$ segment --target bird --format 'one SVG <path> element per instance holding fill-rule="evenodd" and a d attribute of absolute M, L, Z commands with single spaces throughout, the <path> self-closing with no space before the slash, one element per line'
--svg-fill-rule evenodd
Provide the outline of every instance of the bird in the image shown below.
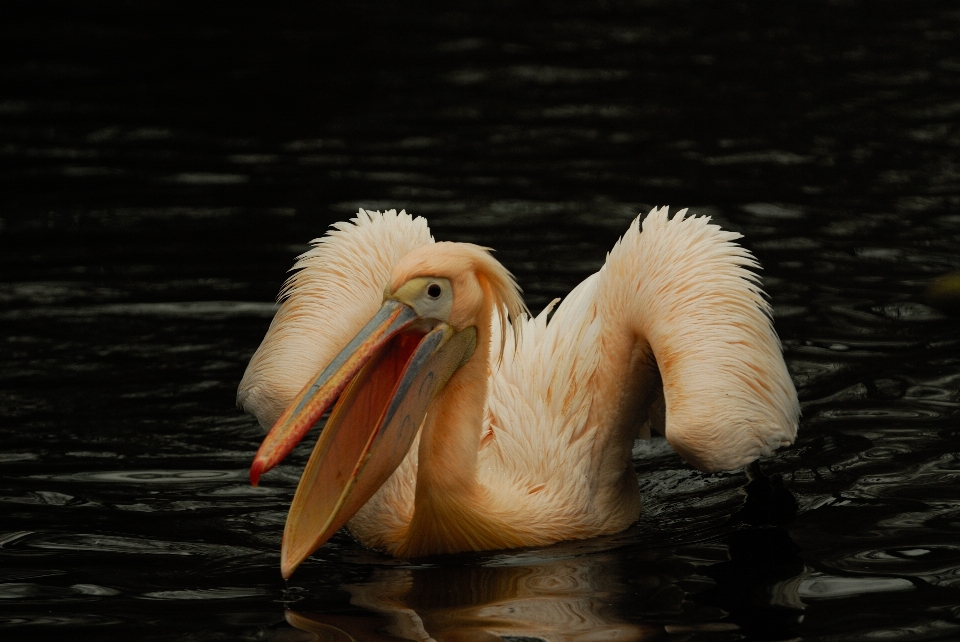
<path fill-rule="evenodd" d="M 279 295 L 279 308 L 239 383 L 237 403 L 268 431 L 250 467 L 251 483 L 279 463 L 332 406 L 292 501 L 281 544 L 281 573 L 286 578 L 344 525 L 361 545 L 404 559 L 461 552 L 532 547 L 620 532 L 637 520 L 641 509 L 637 474 L 631 456 L 635 440 L 659 431 L 682 458 L 701 472 L 734 471 L 795 442 L 800 410 L 753 254 L 707 217 L 659 206 L 633 220 L 600 269 L 535 316 L 528 311 L 513 275 L 484 246 L 434 240 L 425 219 L 394 210 L 360 212 L 351 220 L 337 223 L 297 260 Z"/>

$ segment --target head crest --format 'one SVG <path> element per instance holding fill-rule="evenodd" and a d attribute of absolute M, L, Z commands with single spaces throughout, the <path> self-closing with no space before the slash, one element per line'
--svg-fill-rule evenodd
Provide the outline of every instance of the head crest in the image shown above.
<path fill-rule="evenodd" d="M 491 300 L 501 326 L 501 355 L 503 350 L 508 319 L 515 321 L 522 315 L 529 312 L 522 298 L 520 289 L 511 273 L 491 255 L 489 249 L 468 243 L 440 242 L 431 245 L 418 248 L 403 258 L 394 269 L 391 288 L 395 289 L 409 279 L 428 274 L 435 276 L 453 276 L 467 270 L 473 271 L 485 293 Z"/>

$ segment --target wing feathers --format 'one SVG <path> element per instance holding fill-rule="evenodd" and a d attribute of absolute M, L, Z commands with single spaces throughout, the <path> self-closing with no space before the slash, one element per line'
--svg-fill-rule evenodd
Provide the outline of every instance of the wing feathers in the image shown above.
<path fill-rule="evenodd" d="M 333 359 L 336 355 L 376 312 L 382 302 L 383 292 L 393 266 L 403 256 L 416 247 L 433 242 L 426 220 L 421 217 L 413 218 L 403 211 L 369 212 L 362 210 L 351 221 L 335 223 L 326 235 L 313 241 L 313 247 L 298 258 L 279 296 L 281 304 L 261 344 L 248 365 L 238 390 L 237 402 L 245 411 L 255 415 L 265 429 L 269 428 L 304 385 Z"/>

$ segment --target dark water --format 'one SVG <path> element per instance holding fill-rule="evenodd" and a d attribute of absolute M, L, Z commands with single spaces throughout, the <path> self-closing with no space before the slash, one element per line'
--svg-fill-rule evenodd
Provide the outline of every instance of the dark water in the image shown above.
<path fill-rule="evenodd" d="M 960 7 L 951 2 L 682 2 L 678 1 L 437 4 L 319 3 L 306 11 L 244 3 L 6 3 L 0 25 L 0 631 L 1 639 L 232 640 L 386 639 L 489 640 L 960 640 L 960 323 L 923 303 L 924 286 L 934 276 L 960 268 Z M 263 433 L 233 406 L 236 385 L 273 312 L 272 302 L 294 257 L 330 224 L 363 208 L 402 208 L 428 218 L 436 238 L 495 246 L 537 309 L 594 270 L 633 217 L 657 204 L 688 207 L 746 235 L 743 243 L 757 254 L 804 410 L 799 442 L 762 466 L 795 496 L 800 510 L 791 522 L 782 497 L 764 505 L 760 489 L 744 509 L 745 473 L 700 475 L 657 440 L 638 447 L 636 461 L 646 509 L 638 525 L 618 536 L 503 554 L 464 555 L 409 565 L 362 549 L 341 533 L 285 585 L 279 574 L 279 539 L 305 449 L 251 489 L 245 472 Z"/>

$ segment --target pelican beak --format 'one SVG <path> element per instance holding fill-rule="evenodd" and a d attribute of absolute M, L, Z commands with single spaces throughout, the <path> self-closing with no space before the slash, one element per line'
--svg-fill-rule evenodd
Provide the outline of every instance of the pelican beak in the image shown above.
<path fill-rule="evenodd" d="M 381 309 L 318 377 L 301 391 L 264 439 L 251 467 L 251 482 L 256 485 L 261 475 L 282 460 L 335 400 L 339 397 L 304 470 L 286 522 L 281 553 L 281 572 L 288 579 L 298 565 L 337 532 L 367 501 L 399 466 L 414 440 L 432 399 L 454 373 L 472 354 L 476 344 L 476 330 L 472 327 L 458 332 L 446 323 L 420 318 L 410 306 L 388 298 Z"/>

